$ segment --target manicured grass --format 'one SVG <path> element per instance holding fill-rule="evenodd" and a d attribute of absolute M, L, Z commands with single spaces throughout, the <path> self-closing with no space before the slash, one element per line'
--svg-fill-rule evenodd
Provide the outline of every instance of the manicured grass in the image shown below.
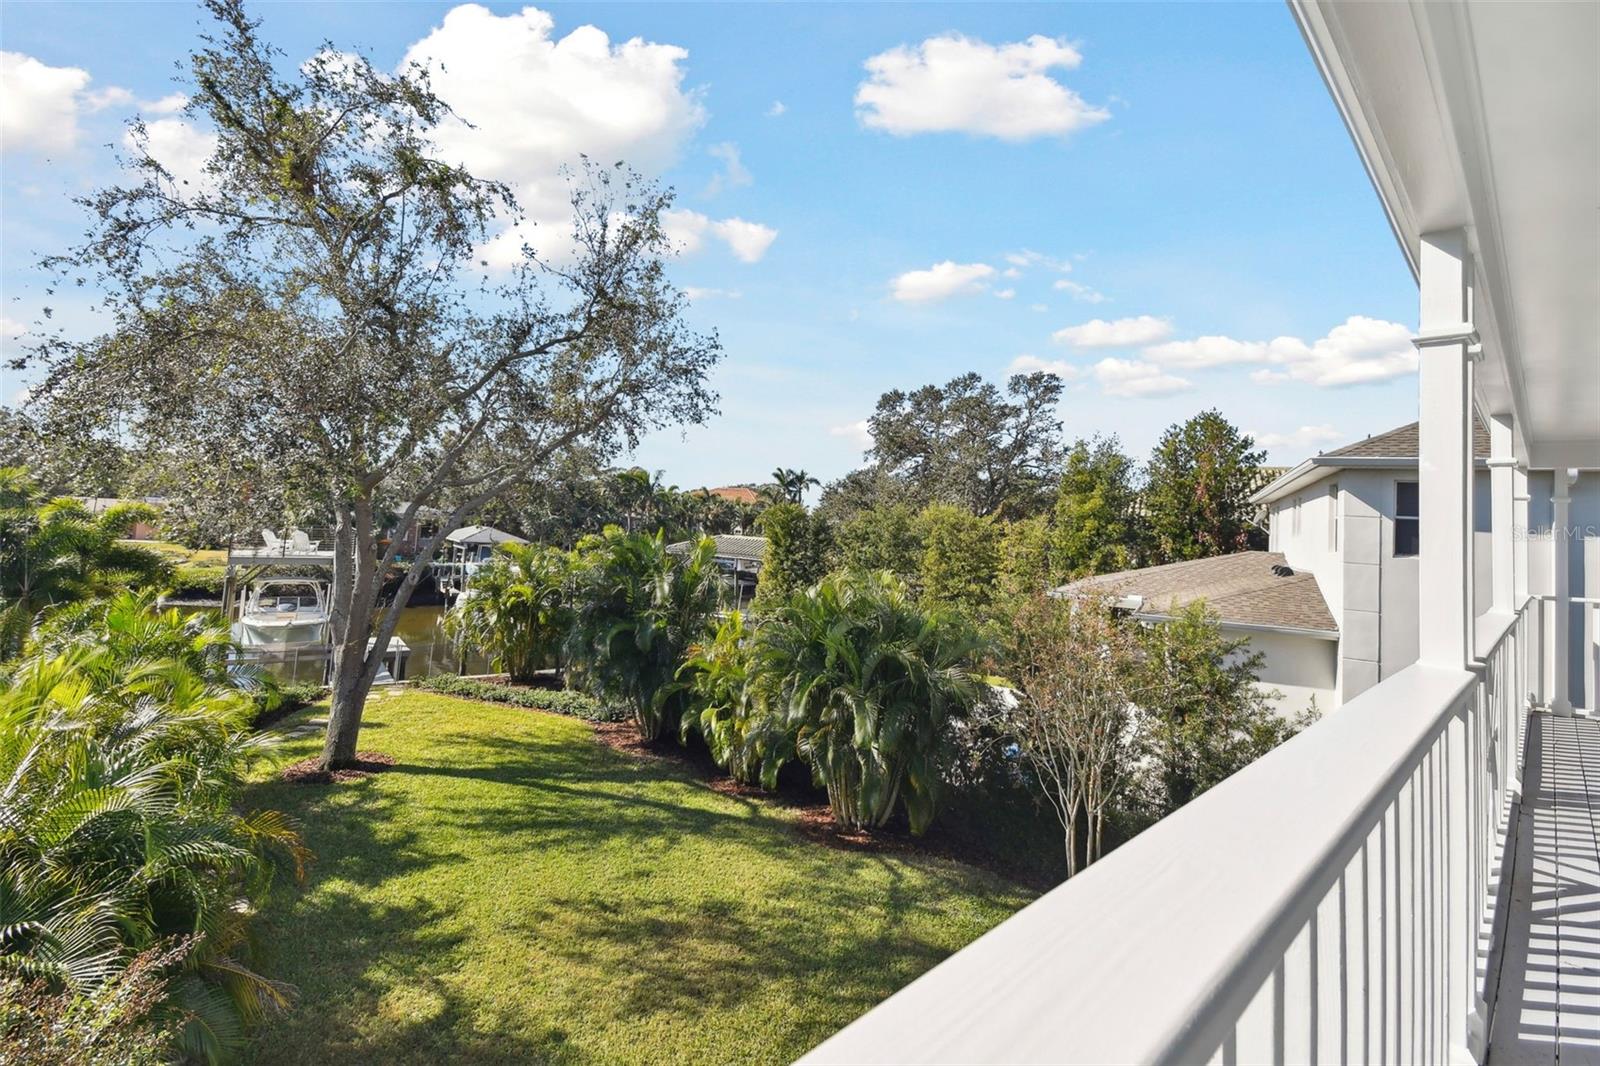
<path fill-rule="evenodd" d="M 128 540 L 120 542 L 131 546 L 140 547 L 163 555 L 176 565 L 219 566 L 226 564 L 228 552 L 223 549 L 192 549 L 173 542 L 154 540 Z"/>
<path fill-rule="evenodd" d="M 340 786 L 257 783 L 246 801 L 297 816 L 318 859 L 303 890 L 283 882 L 259 923 L 263 971 L 299 986 L 297 1006 L 262 1025 L 250 1058 L 255 1063 L 629 1062 L 776 1063 L 789 1061 L 1030 900 L 1031 892 L 961 863 L 913 854 L 847 851 L 802 839 L 788 808 L 714 791 L 678 763 L 620 753 L 598 743 L 589 724 L 570 718 L 416 692 L 373 699 L 366 714 L 360 748 L 394 755 L 399 765 L 384 774 Z M 284 762 L 318 750 L 319 737 L 307 734 L 284 745 Z M 280 725 L 291 730 L 318 707 Z"/>

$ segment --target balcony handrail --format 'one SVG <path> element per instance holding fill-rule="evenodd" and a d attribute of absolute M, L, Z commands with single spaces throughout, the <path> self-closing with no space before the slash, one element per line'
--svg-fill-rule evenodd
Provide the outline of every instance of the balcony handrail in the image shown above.
<path fill-rule="evenodd" d="M 1492 768 L 1498 779 L 1456 816 L 1476 835 L 1463 851 L 1477 856 L 1460 937 L 1463 957 L 1478 955 L 1477 915 L 1485 902 L 1495 825 L 1505 825 L 1504 806 L 1521 748 L 1483 712 L 1488 670 L 1454 670 L 1417 664 L 1390 678 L 1149 829 L 958 953 L 811 1052 L 804 1062 L 1183 1062 L 1252 1057 L 1241 1053 L 1238 1041 L 1265 1032 L 1258 1057 L 1288 1061 L 1309 1057 L 1339 1029 L 1339 1041 L 1351 1040 L 1353 1006 L 1345 975 L 1353 898 L 1359 895 L 1362 919 L 1385 945 L 1379 968 L 1395 962 L 1394 987 L 1423 980 L 1383 937 L 1418 935 L 1419 914 L 1391 904 L 1391 893 L 1434 893 L 1422 908 L 1450 910 L 1441 826 L 1450 818 L 1443 799 Z M 1435 1058 L 1449 1057 L 1448 1044 L 1466 1042 L 1465 997 L 1430 1030 L 1407 1010 L 1390 1025 L 1361 1023 L 1361 1039 L 1394 1045 L 1393 1059 L 1431 1039 Z M 1500 717 L 1515 717 L 1518 681 L 1502 676 L 1493 682 Z M 1513 667 L 1509 644 L 1523 629 L 1511 625 L 1486 655 L 1502 672 Z M 1334 1044 L 1328 1056 L 1356 1060 L 1384 1057 L 1383 1050 Z M 1478 752 L 1461 781 L 1450 778 L 1451 759 Z M 1402 837 L 1414 870 L 1408 875 L 1400 863 Z M 1381 898 L 1374 912 L 1368 894 L 1375 884 Z M 1338 915 L 1319 933 L 1319 915 Z"/>

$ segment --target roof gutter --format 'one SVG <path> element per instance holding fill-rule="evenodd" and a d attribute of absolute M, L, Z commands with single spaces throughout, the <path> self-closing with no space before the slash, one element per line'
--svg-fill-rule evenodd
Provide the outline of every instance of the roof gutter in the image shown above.
<path fill-rule="evenodd" d="M 1251 496 L 1248 502 L 1258 505 L 1274 502 L 1293 491 L 1321 478 L 1328 472 L 1344 469 L 1410 469 L 1418 467 L 1418 459 L 1414 456 L 1347 456 L 1319 455 L 1303 461 Z M 1487 468 L 1487 459 L 1481 456 L 1474 459 L 1474 465 L 1479 468 Z"/>
<path fill-rule="evenodd" d="M 1248 632 L 1254 632 L 1307 637 L 1322 640 L 1336 642 L 1340 639 L 1340 633 L 1336 630 L 1331 631 L 1327 630 L 1288 626 L 1279 626 L 1261 623 L 1247 623 L 1218 618 L 1217 624 L 1226 628 Z M 1138 612 L 1133 616 L 1141 621 L 1164 622 L 1176 620 L 1176 616 L 1168 613 Z"/>

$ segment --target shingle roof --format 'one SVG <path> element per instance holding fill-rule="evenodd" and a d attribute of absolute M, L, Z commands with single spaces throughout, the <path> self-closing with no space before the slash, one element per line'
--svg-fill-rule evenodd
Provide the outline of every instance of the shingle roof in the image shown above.
<path fill-rule="evenodd" d="M 1419 455 L 1419 423 L 1415 422 L 1325 453 L 1325 457 L 1398 458 L 1413 460 Z M 1486 459 L 1489 455 L 1490 447 L 1487 429 L 1480 420 L 1474 418 L 1474 452 L 1476 457 Z"/>
<path fill-rule="evenodd" d="M 1291 570 L 1280 552 L 1249 551 L 1096 576 L 1062 586 L 1057 592 L 1066 595 L 1095 591 L 1114 592 L 1126 596 L 1140 596 L 1144 601 L 1137 613 L 1147 615 L 1168 615 L 1201 598 L 1223 623 L 1307 630 L 1335 634 L 1339 631 L 1312 573 Z"/>
<path fill-rule="evenodd" d="M 766 538 L 757 536 L 735 535 L 716 535 L 711 538 L 716 544 L 716 557 L 751 562 L 763 562 L 767 542 Z M 686 540 L 669 544 L 666 550 L 674 554 L 687 554 L 694 542 Z"/>

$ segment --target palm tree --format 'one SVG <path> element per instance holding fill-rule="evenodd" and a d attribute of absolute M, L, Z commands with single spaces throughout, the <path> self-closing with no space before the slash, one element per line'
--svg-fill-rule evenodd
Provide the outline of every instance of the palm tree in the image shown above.
<path fill-rule="evenodd" d="M 773 471 L 773 479 L 777 490 L 773 502 L 782 502 L 801 503 L 805 492 L 811 487 L 820 486 L 820 480 L 801 469 L 794 469 L 779 467 Z"/>
<path fill-rule="evenodd" d="M 120 504 L 93 518 L 81 504 L 69 498 L 47 499 L 22 468 L 0 468 L 0 661 L 18 654 L 36 615 L 47 606 L 81 600 L 122 587 L 159 584 L 171 576 L 171 566 L 156 552 L 121 542 L 137 520 L 153 518 L 154 510 L 143 504 Z"/>
<path fill-rule="evenodd" d="M 673 680 L 687 648 L 700 640 L 720 604 L 724 583 L 714 558 L 715 542 L 700 538 L 681 559 L 667 552 L 662 535 L 627 534 L 613 526 L 587 546 L 587 566 L 579 575 L 574 618 L 568 643 L 569 657 L 583 668 L 586 679 L 604 697 L 617 700 L 629 707 L 644 739 L 652 742 L 677 725 L 688 692 Z"/>
<path fill-rule="evenodd" d="M 559 667 L 560 650 L 570 628 L 573 614 L 571 602 L 575 563 L 573 553 L 542 545 L 509 543 L 499 546 L 496 557 L 473 574 L 472 595 L 461 598 L 446 617 L 446 631 L 453 640 L 476 647 L 487 655 L 495 669 L 506 671 L 513 682 L 528 683 L 547 664 Z"/>
<path fill-rule="evenodd" d="M 301 876 L 307 854 L 289 821 L 273 810 L 240 814 L 233 808 L 248 767 L 267 742 L 247 728 L 255 707 L 248 694 L 222 681 L 215 649 L 227 643 L 220 620 L 193 622 L 170 612 L 133 619 L 138 598 L 122 598 L 107 606 L 97 626 L 82 613 L 72 626 L 45 629 L 40 649 L 0 679 L 0 913 L 0 963 L 76 992 L 91 993 L 121 972 L 134 957 L 174 938 L 193 937 L 179 974 L 166 986 L 169 1001 L 182 1017 L 178 1038 L 183 1057 L 219 1063 L 243 1046 L 243 1023 L 287 1002 L 291 991 L 249 969 L 248 917 L 266 895 L 281 857 Z"/>
<path fill-rule="evenodd" d="M 777 717 L 826 789 L 835 819 L 849 828 L 884 826 L 903 801 L 913 833 L 921 833 L 936 814 L 943 763 L 948 756 L 951 720 L 964 715 L 984 696 L 984 683 L 972 672 L 984 647 L 980 638 L 957 614 L 920 608 L 902 581 L 890 574 L 835 574 L 777 606 L 765 620 L 756 637 L 751 669 L 769 714 Z"/>
<path fill-rule="evenodd" d="M 690 706 L 680 722 L 681 739 L 685 742 L 696 732 L 705 740 L 714 760 L 740 782 L 774 788 L 779 769 L 795 755 L 792 735 L 761 704 L 759 688 L 752 683 L 751 667 L 754 649 L 754 634 L 741 611 L 734 610 L 721 620 L 708 640 L 690 647 L 678 675 L 690 692 Z"/>

